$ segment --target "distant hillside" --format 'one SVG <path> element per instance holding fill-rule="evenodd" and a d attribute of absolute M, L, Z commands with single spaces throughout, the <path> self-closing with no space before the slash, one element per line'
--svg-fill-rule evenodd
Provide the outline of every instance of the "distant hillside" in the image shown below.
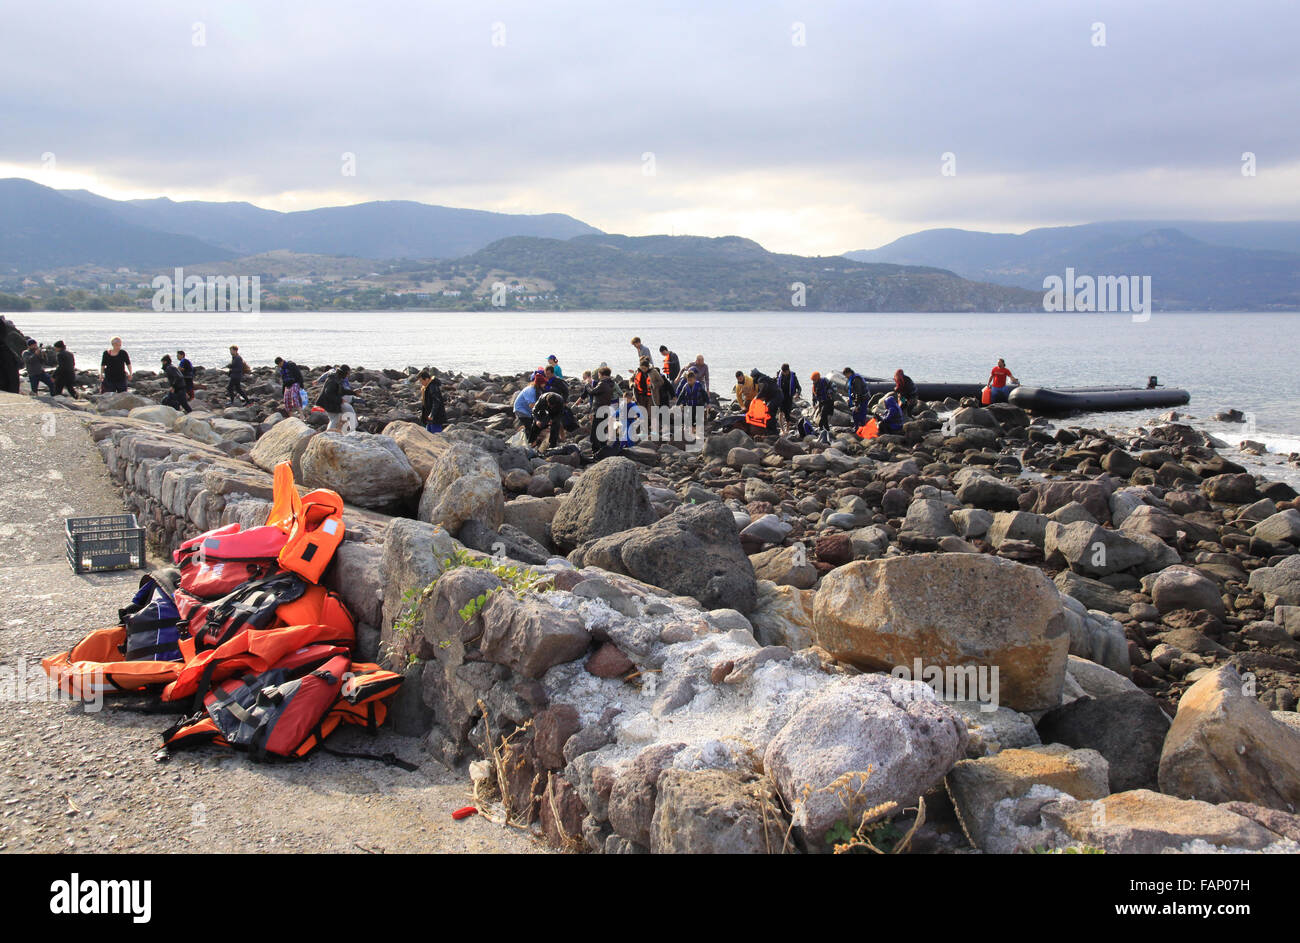
<path fill-rule="evenodd" d="M 495 280 L 530 279 L 552 284 L 567 308 L 703 310 L 782 310 L 794 308 L 792 283 L 803 283 L 807 311 L 1004 311 L 1041 309 L 1042 293 L 967 281 L 947 271 L 929 267 L 859 263 L 839 257 L 806 257 L 770 253 L 751 240 L 738 237 L 647 236 L 595 235 L 562 240 L 517 237 L 501 240 L 459 261 L 458 265 L 485 285 Z"/>
<path fill-rule="evenodd" d="M 1083 275 L 1151 275 L 1155 308 L 1166 309 L 1219 310 L 1300 310 L 1300 223 L 1278 222 L 1241 223 L 1132 221 L 1037 229 L 1018 235 L 947 229 L 929 230 L 906 236 L 878 249 L 849 252 L 844 256 L 858 261 L 941 266 L 967 278 L 1040 290 L 1046 275 L 1062 275 L 1068 266 Z"/>
<path fill-rule="evenodd" d="M 384 201 L 284 213 L 257 207 L 245 202 L 176 202 L 166 198 L 117 202 L 85 191 L 61 191 L 67 197 L 101 209 L 133 225 L 200 238 L 240 256 L 283 250 L 299 253 L 378 259 L 414 259 L 455 258 L 477 251 L 495 240 L 514 235 L 564 238 L 601 232 L 565 214 L 517 215 L 430 205 L 409 201 Z"/>
<path fill-rule="evenodd" d="M 81 264 L 93 264 L 108 267 L 150 268 L 231 259 L 235 253 L 190 236 L 171 234 L 131 223 L 99 207 L 63 196 L 57 191 L 21 178 L 0 179 L 0 273 L 16 273 Z"/>

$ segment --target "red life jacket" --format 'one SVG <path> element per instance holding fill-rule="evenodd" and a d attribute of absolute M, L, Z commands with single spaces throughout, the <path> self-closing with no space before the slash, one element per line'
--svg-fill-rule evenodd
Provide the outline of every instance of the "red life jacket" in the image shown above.
<path fill-rule="evenodd" d="M 220 599 L 248 581 L 264 578 L 279 569 L 278 557 L 288 539 L 286 533 L 277 527 L 267 526 L 241 530 L 238 522 L 200 534 L 181 544 L 173 554 L 173 558 L 180 568 L 180 589 L 201 599 Z"/>
<path fill-rule="evenodd" d="M 292 653 L 267 671 L 226 680 L 204 696 L 204 713 L 183 720 L 164 733 L 163 757 L 174 751 L 212 743 L 249 752 L 255 761 L 270 758 L 302 758 L 315 751 L 340 723 L 361 724 L 373 730 L 386 719 L 387 701 L 402 683 L 402 676 L 370 664 L 353 664 L 348 656 L 327 645 L 311 645 Z M 371 757 L 412 769 L 416 768 L 390 757 Z"/>

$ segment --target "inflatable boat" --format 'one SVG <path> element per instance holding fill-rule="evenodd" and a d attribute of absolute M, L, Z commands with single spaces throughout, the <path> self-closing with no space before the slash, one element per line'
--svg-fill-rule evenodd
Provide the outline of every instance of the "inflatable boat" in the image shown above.
<path fill-rule="evenodd" d="M 1188 403 L 1191 395 L 1185 390 L 1173 388 L 1105 387 L 1070 388 L 1058 390 L 1021 385 L 1011 391 L 1007 400 L 1012 404 L 1035 413 L 1060 415 L 1075 412 L 1119 411 L 1178 406 Z"/>

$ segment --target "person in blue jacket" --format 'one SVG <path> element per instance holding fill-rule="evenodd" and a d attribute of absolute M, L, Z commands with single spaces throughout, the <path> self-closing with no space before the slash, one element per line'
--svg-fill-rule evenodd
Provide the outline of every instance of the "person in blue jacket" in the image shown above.
<path fill-rule="evenodd" d="M 531 383 L 522 389 L 513 402 L 513 412 L 527 438 L 532 439 L 534 430 L 533 415 L 533 408 L 539 397 L 544 392 L 546 381 L 546 376 L 544 372 L 538 371 L 532 375 Z"/>
<path fill-rule="evenodd" d="M 684 372 L 685 380 L 677 396 L 676 402 L 677 406 L 696 407 L 704 408 L 709 405 L 708 395 L 702 383 L 700 383 L 693 369 L 689 369 Z"/>
<path fill-rule="evenodd" d="M 878 432 L 882 434 L 902 434 L 905 418 L 896 393 L 890 392 L 885 397 L 876 415 Z"/>
<path fill-rule="evenodd" d="M 869 406 L 869 392 L 865 378 L 858 374 L 850 367 L 846 367 L 842 370 L 846 380 L 850 410 L 852 414 L 852 424 L 855 429 L 864 424 L 868 418 Z"/>

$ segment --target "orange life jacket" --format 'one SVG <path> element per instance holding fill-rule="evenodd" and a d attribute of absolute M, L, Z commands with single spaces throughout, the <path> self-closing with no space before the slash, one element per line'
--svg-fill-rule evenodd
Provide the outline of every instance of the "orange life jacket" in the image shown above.
<path fill-rule="evenodd" d="M 295 517 L 287 542 L 279 555 L 279 564 L 285 568 L 302 576 L 314 584 L 319 582 L 325 570 L 344 537 L 343 501 L 336 492 L 326 489 L 317 489 L 302 497 L 299 510 Z"/>
<path fill-rule="evenodd" d="M 770 419 L 770 412 L 766 404 L 763 400 L 756 397 L 750 404 L 746 414 L 746 423 L 752 425 L 762 428 L 766 428 Z"/>
<path fill-rule="evenodd" d="M 85 700 L 95 700 L 101 695 L 143 691 L 171 683 L 180 673 L 183 666 L 181 661 L 122 660 L 126 639 L 126 629 L 122 626 L 93 630 L 69 651 L 46 657 L 42 661 L 42 667 L 63 693 L 70 697 Z"/>
<path fill-rule="evenodd" d="M 336 645 L 341 651 L 349 651 L 355 643 L 355 632 L 336 626 L 313 624 L 280 627 L 257 631 L 240 632 L 214 649 L 194 653 L 192 639 L 182 643 L 181 648 L 185 663 L 173 681 L 165 687 L 160 698 L 165 702 L 182 701 L 197 695 L 200 703 L 213 684 L 235 675 L 264 672 L 298 649 L 314 644 Z"/>
<path fill-rule="evenodd" d="M 856 429 L 857 435 L 863 439 L 871 439 L 879 436 L 878 422 L 876 418 L 872 418 Z"/>
<path fill-rule="evenodd" d="M 275 466 L 273 504 L 267 522 L 267 526 L 278 528 L 288 535 L 277 561 L 285 569 L 296 573 L 317 584 L 344 537 L 343 500 L 336 492 L 326 489 L 317 489 L 303 496 L 298 495 L 290 463 L 283 462 Z"/>
<path fill-rule="evenodd" d="M 292 531 L 295 520 L 301 510 L 301 500 L 296 488 L 291 463 L 282 461 L 275 467 L 273 475 L 273 504 L 266 525 L 277 527 L 288 534 Z"/>
<path fill-rule="evenodd" d="M 639 370 L 634 374 L 633 381 L 636 391 L 645 396 L 649 396 L 651 392 L 649 374 L 648 370 Z"/>

